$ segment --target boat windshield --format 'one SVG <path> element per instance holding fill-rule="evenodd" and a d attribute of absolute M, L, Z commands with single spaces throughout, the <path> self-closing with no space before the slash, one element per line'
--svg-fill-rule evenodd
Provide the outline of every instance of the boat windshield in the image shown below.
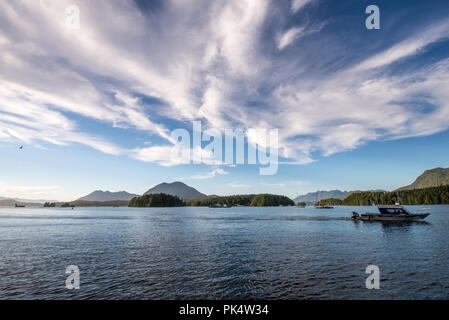
<path fill-rule="evenodd" d="M 391 208 L 379 208 L 380 213 L 383 214 L 409 214 L 409 213 L 406 209 L 402 207 L 398 207 L 394 208 L 390 207 Z"/>

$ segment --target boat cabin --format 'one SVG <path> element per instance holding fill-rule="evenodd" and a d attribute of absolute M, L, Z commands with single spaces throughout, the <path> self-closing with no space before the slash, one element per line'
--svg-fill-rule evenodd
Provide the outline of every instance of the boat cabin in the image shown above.
<path fill-rule="evenodd" d="M 399 205 L 381 205 L 377 206 L 380 213 L 381 214 L 389 214 L 387 215 L 396 214 L 403 214 L 408 215 L 409 213 L 403 206 Z"/>

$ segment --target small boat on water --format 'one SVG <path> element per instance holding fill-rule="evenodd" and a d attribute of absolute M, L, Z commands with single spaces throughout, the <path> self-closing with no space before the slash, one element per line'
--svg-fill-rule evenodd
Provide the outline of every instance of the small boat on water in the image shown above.
<path fill-rule="evenodd" d="M 430 213 L 411 213 L 401 205 L 378 205 L 377 208 L 380 213 L 364 213 L 360 214 L 354 211 L 352 212 L 351 219 L 355 220 L 368 221 L 418 221 L 423 219 L 427 217 Z"/>
<path fill-rule="evenodd" d="M 18 208 L 23 208 L 26 206 L 24 205 L 20 205 L 16 203 L 15 202 L 15 207 Z"/>
<path fill-rule="evenodd" d="M 210 204 L 209 207 L 210 208 L 230 208 L 233 206 L 231 205 L 223 204 L 217 203 L 219 204 L 215 203 L 212 203 L 214 204 Z"/>

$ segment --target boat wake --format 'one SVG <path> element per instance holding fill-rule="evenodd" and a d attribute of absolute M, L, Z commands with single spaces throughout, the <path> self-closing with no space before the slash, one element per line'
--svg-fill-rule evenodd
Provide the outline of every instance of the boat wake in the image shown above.
<path fill-rule="evenodd" d="M 347 217 L 337 217 L 315 216 L 280 216 L 258 217 L 253 217 L 249 216 L 243 217 L 227 217 L 223 216 L 221 217 L 202 217 L 199 219 L 206 220 L 220 220 L 251 221 L 351 221 L 351 218 Z"/>

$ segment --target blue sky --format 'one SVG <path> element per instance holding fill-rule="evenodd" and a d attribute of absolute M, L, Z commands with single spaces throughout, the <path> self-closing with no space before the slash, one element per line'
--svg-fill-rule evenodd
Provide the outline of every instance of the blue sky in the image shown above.
<path fill-rule="evenodd" d="M 446 1 L 340 1 L 306 0 L 272 1 L 267 0 L 189 1 L 1 1 L 0 9 L 0 196 L 72 200 L 97 189 L 142 193 L 157 183 L 181 180 L 207 194 L 226 194 L 268 192 L 293 196 L 315 190 L 394 189 L 409 183 L 424 170 L 439 166 L 448 168 L 449 108 L 449 10 Z M 201 121 L 204 129 L 249 128 L 278 129 L 280 163 L 276 175 L 260 176 L 259 165 L 180 164 L 169 157 L 173 142 L 169 134 L 178 127 L 191 131 L 193 121 Z M 380 7 L 381 30 L 367 30 L 365 8 L 372 3 Z M 79 28 L 67 28 L 66 7 L 76 5 L 80 12 Z"/>

